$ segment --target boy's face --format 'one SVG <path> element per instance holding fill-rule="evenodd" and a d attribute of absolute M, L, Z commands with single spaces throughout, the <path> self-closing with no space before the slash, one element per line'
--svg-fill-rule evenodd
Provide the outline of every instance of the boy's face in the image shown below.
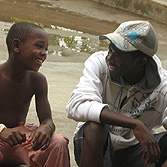
<path fill-rule="evenodd" d="M 47 55 L 48 45 L 48 38 L 46 32 L 42 29 L 38 28 L 34 28 L 33 32 L 32 33 L 28 39 L 24 42 L 21 42 L 20 47 L 19 57 L 20 61 L 25 69 L 28 70 L 38 71 L 42 64 L 45 60 Z"/>

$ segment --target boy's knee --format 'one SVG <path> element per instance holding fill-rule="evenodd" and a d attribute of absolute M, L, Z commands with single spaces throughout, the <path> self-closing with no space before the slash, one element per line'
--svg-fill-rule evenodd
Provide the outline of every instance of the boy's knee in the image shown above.
<path fill-rule="evenodd" d="M 52 146 L 59 147 L 68 147 L 69 139 L 63 135 L 59 134 L 54 134 L 52 137 L 51 144 Z"/>

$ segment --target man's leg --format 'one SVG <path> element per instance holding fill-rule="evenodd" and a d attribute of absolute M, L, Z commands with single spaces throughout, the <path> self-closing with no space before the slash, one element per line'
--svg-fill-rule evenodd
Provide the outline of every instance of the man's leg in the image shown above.
<path fill-rule="evenodd" d="M 107 140 L 108 134 L 108 126 L 107 126 L 103 124 L 92 122 L 88 122 L 84 125 L 83 136 L 83 143 L 78 147 L 82 147 L 81 150 L 80 148 L 81 154 L 76 147 L 77 138 L 79 141 L 81 137 L 77 136 L 74 140 L 75 150 L 75 155 L 77 160 L 76 160 L 79 166 L 82 167 L 101 167 L 103 166 L 103 162 L 104 148 Z M 76 156 L 76 151 L 78 152 L 77 154 Z"/>
<path fill-rule="evenodd" d="M 140 144 L 136 144 L 136 145 L 131 146 L 127 148 L 116 150 L 118 151 L 115 151 L 114 163 L 114 167 L 155 167 L 155 164 L 146 165 L 142 157 L 143 155 L 143 149 L 141 145 Z"/>
<path fill-rule="evenodd" d="M 167 167 L 167 133 L 166 132 L 162 132 L 162 133 L 155 135 L 155 138 L 159 139 L 158 140 L 158 144 L 160 148 L 161 152 L 160 159 L 158 163 L 157 162 L 156 167 Z"/>
<path fill-rule="evenodd" d="M 129 147 L 124 149 L 117 150 L 115 153 L 115 162 L 114 167 L 135 167 L 133 166 L 142 167 L 167 167 L 167 161 L 166 163 L 167 157 L 167 133 L 165 132 L 166 133 L 162 133 L 154 135 L 154 136 L 158 143 L 160 147 L 161 153 L 159 162 L 157 164 L 153 163 L 149 165 L 146 165 L 142 158 L 143 154 L 143 149 L 140 143 Z"/>

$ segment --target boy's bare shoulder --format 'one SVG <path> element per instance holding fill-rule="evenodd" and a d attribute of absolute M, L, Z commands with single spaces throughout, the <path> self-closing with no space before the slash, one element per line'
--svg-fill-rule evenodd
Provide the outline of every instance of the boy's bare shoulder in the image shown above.
<path fill-rule="evenodd" d="M 48 85 L 45 75 L 39 72 L 29 71 L 28 72 L 28 78 L 29 78 L 28 80 L 30 81 L 30 85 L 29 86 L 33 88 L 34 94 L 41 94 L 41 92 L 45 92 L 48 88 L 47 89 Z"/>
<path fill-rule="evenodd" d="M 44 80 L 45 82 L 46 78 L 45 75 L 40 72 L 29 71 L 28 74 L 31 80 L 38 81 L 38 82 Z"/>

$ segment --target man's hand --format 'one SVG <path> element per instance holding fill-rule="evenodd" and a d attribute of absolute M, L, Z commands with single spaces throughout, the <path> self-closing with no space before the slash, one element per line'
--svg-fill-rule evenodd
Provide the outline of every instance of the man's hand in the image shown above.
<path fill-rule="evenodd" d="M 158 144 L 153 136 L 145 126 L 140 120 L 135 119 L 122 115 L 116 113 L 112 111 L 107 107 L 104 107 L 101 113 L 100 117 L 100 121 L 105 124 L 118 126 L 125 127 L 132 129 L 135 136 L 138 141 L 139 141 L 143 148 L 143 159 L 147 165 L 148 164 L 149 164 L 160 161 L 159 160 L 160 154 L 160 149 Z"/>
<path fill-rule="evenodd" d="M 20 131 L 15 129 L 9 128 L 4 128 L 2 132 L 1 131 L 0 136 L 1 140 L 7 143 L 12 147 L 13 146 L 15 146 L 22 143 L 26 141 L 26 135 Z"/>
<path fill-rule="evenodd" d="M 33 145 L 33 150 L 35 151 L 40 150 L 38 149 L 45 150 L 47 147 L 48 149 L 49 143 L 50 145 L 51 134 L 49 128 L 44 125 L 43 125 L 39 127 L 34 131 L 32 132 L 29 138 L 30 142 L 31 141 Z"/>
<path fill-rule="evenodd" d="M 143 123 L 139 121 L 135 128 L 134 127 L 133 132 L 135 136 L 142 146 L 143 148 L 143 160 L 144 160 L 146 164 L 150 164 L 156 162 L 160 161 L 159 160 L 160 154 L 160 150 L 159 146 L 157 142 L 153 136 L 144 125 Z"/>

